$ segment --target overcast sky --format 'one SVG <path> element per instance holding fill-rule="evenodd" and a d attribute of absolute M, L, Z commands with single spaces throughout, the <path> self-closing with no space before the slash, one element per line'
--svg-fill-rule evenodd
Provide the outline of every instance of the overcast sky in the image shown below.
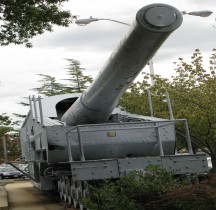
<path fill-rule="evenodd" d="M 62 28 L 58 27 L 51 33 L 47 33 L 36 37 L 32 40 L 33 44 L 33 48 L 29 49 L 22 46 L 0 46 L 0 113 L 7 113 L 10 115 L 13 113 L 27 113 L 27 109 L 17 104 L 22 98 L 34 93 L 30 89 L 37 87 L 41 84 L 37 82 L 40 77 L 35 74 L 46 74 L 54 76 L 58 79 L 66 78 L 65 69 L 67 63 L 63 58 L 72 58 L 80 61 L 86 73 L 94 77 L 103 65 L 115 47 L 127 31 L 129 26 L 123 25 L 109 21 L 99 21 L 86 26 L 78 26 L 73 24 L 68 28 Z M 169 77 L 174 74 L 174 67 L 173 62 L 182 57 L 188 60 L 196 48 L 200 49 L 203 54 L 207 66 L 208 59 L 211 54 L 213 48 L 216 48 L 216 28 L 212 27 L 216 24 L 215 20 L 216 12 L 216 0 L 183 0 L 179 1 L 173 0 L 154 1 L 150 0 L 137 0 L 133 1 L 117 0 L 69 0 L 66 7 L 71 10 L 73 15 L 79 15 L 78 18 L 87 18 L 91 16 L 98 18 L 106 18 L 118 20 L 123 22 L 132 23 L 138 10 L 145 5 L 153 3 L 164 3 L 172 5 L 181 11 L 211 10 L 213 13 L 210 17 L 204 18 L 185 15 L 182 26 L 173 33 L 159 50 L 154 58 L 154 65 L 155 73 L 165 77 Z M 149 69 L 147 65 L 144 70 L 148 73 Z"/>

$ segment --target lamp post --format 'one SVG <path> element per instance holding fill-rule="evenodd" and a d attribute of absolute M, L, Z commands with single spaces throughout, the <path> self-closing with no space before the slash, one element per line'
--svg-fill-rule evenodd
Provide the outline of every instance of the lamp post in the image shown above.
<path fill-rule="evenodd" d="M 89 18 L 85 19 L 77 19 L 74 23 L 80 26 L 85 26 L 90 23 L 102 20 L 115 22 L 118 23 L 129 26 L 131 25 L 128 23 L 122 22 L 117 20 L 105 18 L 93 18 L 91 15 Z M 210 16 L 213 12 L 208 10 L 203 10 L 201 11 L 195 11 L 191 12 L 181 11 L 182 15 L 189 15 L 193 16 L 206 17 Z M 154 85 L 154 81 L 153 76 L 154 78 L 154 72 L 153 59 L 151 58 L 148 63 L 149 64 L 150 76 L 151 86 L 153 86 Z"/>
<path fill-rule="evenodd" d="M 6 137 L 6 135 L 4 135 L 3 138 L 3 144 L 4 158 L 4 162 L 7 163 L 8 163 L 7 150 Z"/>
<path fill-rule="evenodd" d="M 105 20 L 114 22 L 130 26 L 130 25 L 131 24 L 120 21 L 112 19 L 104 18 L 93 18 L 91 15 L 89 18 L 85 19 L 77 19 L 75 22 L 76 24 L 80 26 L 84 26 L 93 22 L 99 21 L 101 20 Z M 189 15 L 193 16 L 206 17 L 210 16 L 213 12 L 208 10 L 203 10 L 201 11 L 195 11 L 191 12 L 181 11 L 182 15 Z"/>
<path fill-rule="evenodd" d="M 203 10 L 201 11 L 197 11 L 189 12 L 183 11 L 181 12 L 183 16 L 184 15 L 189 15 L 193 16 L 206 17 L 210 16 L 213 12 L 208 10 Z"/>
<path fill-rule="evenodd" d="M 76 24 L 80 26 L 84 26 L 91 23 L 96 21 L 105 20 L 114 22 L 129 26 L 131 25 L 128 23 L 122 22 L 117 20 L 105 18 L 94 18 L 91 16 L 87 19 L 77 19 L 75 22 Z"/>

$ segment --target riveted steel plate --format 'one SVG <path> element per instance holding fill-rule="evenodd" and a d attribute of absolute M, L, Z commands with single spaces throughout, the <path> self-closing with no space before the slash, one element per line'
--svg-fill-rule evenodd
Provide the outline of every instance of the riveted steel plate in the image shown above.
<path fill-rule="evenodd" d="M 161 157 L 163 166 L 163 168 L 176 174 L 184 174 L 189 173 L 187 174 L 198 173 L 204 173 L 208 172 L 209 169 L 208 168 L 207 158 L 205 154 L 195 154 L 193 155 L 183 155 L 163 156 Z"/>
<path fill-rule="evenodd" d="M 120 176 L 124 176 L 128 174 L 130 172 L 136 170 L 143 170 L 149 165 L 157 165 L 162 166 L 161 159 L 159 156 L 157 157 L 150 157 L 134 158 L 120 159 L 118 160 L 119 166 L 119 168 Z"/>
<path fill-rule="evenodd" d="M 102 160 L 98 161 L 94 161 L 76 162 L 72 162 L 71 165 L 72 174 L 73 180 L 77 181 L 92 180 L 102 179 L 117 178 L 119 177 L 118 164 L 117 160 Z"/>

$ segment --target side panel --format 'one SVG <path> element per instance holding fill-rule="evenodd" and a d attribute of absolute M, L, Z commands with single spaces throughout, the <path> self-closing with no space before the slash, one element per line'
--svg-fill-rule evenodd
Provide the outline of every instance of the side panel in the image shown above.
<path fill-rule="evenodd" d="M 189 155 L 165 156 L 161 157 L 162 163 L 163 168 L 176 174 L 181 174 L 200 173 L 204 173 L 208 172 L 209 168 L 208 170 L 207 156 L 204 154 L 197 154 L 195 155 Z"/>
<path fill-rule="evenodd" d="M 44 176 L 44 172 L 47 167 L 48 167 L 47 164 L 40 163 L 36 162 L 32 163 L 33 162 L 29 162 L 29 174 L 35 179 L 32 182 L 34 186 L 41 190 L 52 190 L 54 189 L 54 185 L 53 180 L 48 179 Z"/>
<path fill-rule="evenodd" d="M 169 123 L 128 123 L 112 124 L 88 125 L 79 127 L 80 133 L 78 136 L 77 127 L 68 127 L 54 126 L 46 128 L 48 140 L 48 162 L 65 162 L 69 161 L 69 157 L 68 150 L 70 145 L 72 155 L 71 159 L 75 161 L 81 160 L 80 143 L 82 144 L 84 153 L 85 160 L 92 160 L 114 158 L 140 157 L 151 156 L 156 156 L 160 155 L 159 142 L 158 134 L 159 135 L 163 146 L 164 154 L 169 155 L 174 154 L 175 146 L 175 140 L 174 125 Z M 160 132 L 157 132 L 157 126 L 160 126 Z"/>
<path fill-rule="evenodd" d="M 118 178 L 121 176 L 126 176 L 129 172 L 137 170 L 144 170 L 147 166 L 152 165 L 158 165 L 167 170 L 176 174 L 186 174 L 203 173 L 207 173 L 209 169 L 208 168 L 207 160 L 206 155 L 174 155 L 172 156 L 166 156 L 148 157 L 134 158 L 106 160 L 90 161 L 71 162 L 72 178 L 76 181 L 83 181 L 99 179 L 105 179 Z"/>
<path fill-rule="evenodd" d="M 103 160 L 99 161 L 88 161 L 80 163 L 79 162 L 75 163 L 75 162 L 71 164 L 72 177 L 74 181 L 79 180 L 93 180 L 102 179 L 119 178 L 119 175 L 118 164 L 117 160 Z"/>
<path fill-rule="evenodd" d="M 32 118 L 30 114 L 25 122 L 25 125 L 21 128 L 20 135 L 22 151 L 22 156 L 25 160 L 26 161 L 46 161 L 47 159 L 46 154 L 48 147 L 47 141 L 46 128 L 42 127 L 40 123 L 33 119 Z"/>

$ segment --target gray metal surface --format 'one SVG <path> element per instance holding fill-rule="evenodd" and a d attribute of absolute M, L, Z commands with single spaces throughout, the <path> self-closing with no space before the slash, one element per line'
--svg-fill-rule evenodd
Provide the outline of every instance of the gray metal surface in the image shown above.
<path fill-rule="evenodd" d="M 118 160 L 119 168 L 119 172 L 120 176 L 125 176 L 129 174 L 131 172 L 135 170 L 141 171 L 147 167 L 147 166 L 152 165 L 157 165 L 162 167 L 161 158 L 160 156 L 155 156 L 157 157 L 146 157 L 134 158 L 120 159 Z"/>
<path fill-rule="evenodd" d="M 162 4 L 153 4 L 142 8 L 137 13 L 136 18 L 127 35 L 122 40 L 117 48 L 112 54 L 105 65 L 92 84 L 72 106 L 68 110 L 63 116 L 62 119 L 68 125 L 74 125 L 90 123 L 101 123 L 106 122 L 113 110 L 117 104 L 119 99 L 150 59 L 155 53 L 170 34 L 173 31 L 181 25 L 182 19 L 181 13 L 176 9 L 168 5 Z"/>
<path fill-rule="evenodd" d="M 163 168 L 174 173 L 175 174 L 189 174 L 202 173 L 206 173 L 210 170 L 208 169 L 207 156 L 204 154 L 195 154 L 193 155 L 179 155 L 167 156 L 161 157 L 162 163 Z"/>
<path fill-rule="evenodd" d="M 168 171 L 173 172 L 173 174 L 185 174 L 208 173 L 208 166 L 205 154 L 199 154 L 197 155 L 176 155 L 168 156 L 146 157 L 133 158 L 121 159 L 114 159 L 94 161 L 75 162 L 71 162 L 72 176 L 74 181 L 80 181 L 100 179 L 104 179 L 119 178 L 120 176 L 124 176 L 135 170 L 140 171 L 144 170 L 147 166 L 152 165 L 156 165 L 160 166 Z"/>
<path fill-rule="evenodd" d="M 159 127 L 160 131 L 160 138 L 162 143 L 163 149 L 164 154 L 169 155 L 174 154 L 175 148 L 175 138 L 174 123 L 170 123 L 167 121 L 163 121 L 159 122 L 151 122 L 129 123 L 98 124 L 92 125 L 79 126 L 80 135 L 78 137 L 77 128 L 76 126 L 68 133 L 67 137 L 68 145 L 69 145 L 68 149 L 71 149 L 71 157 L 68 159 L 75 160 L 82 160 L 83 155 L 85 160 L 91 160 L 113 158 L 141 157 L 144 156 L 153 156 L 160 155 L 159 139 L 158 134 L 156 131 Z M 53 139 L 54 132 L 48 131 L 48 138 Z M 82 146 L 80 144 L 79 137 L 81 138 Z"/>
<path fill-rule="evenodd" d="M 118 164 L 117 160 L 102 160 L 98 161 L 88 161 L 77 163 L 75 162 L 71 163 L 71 167 L 72 175 L 73 180 L 75 181 L 80 180 L 78 181 L 87 180 L 107 179 L 114 178 L 119 178 L 119 175 Z"/>

